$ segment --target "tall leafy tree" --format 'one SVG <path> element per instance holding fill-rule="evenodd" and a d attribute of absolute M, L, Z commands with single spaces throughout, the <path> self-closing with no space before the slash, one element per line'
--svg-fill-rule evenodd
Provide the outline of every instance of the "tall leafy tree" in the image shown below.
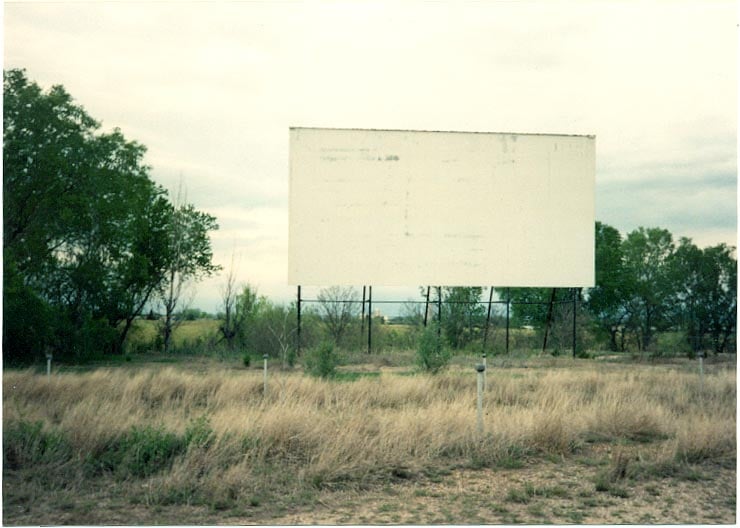
<path fill-rule="evenodd" d="M 626 308 L 628 312 L 628 321 L 637 338 L 640 347 L 643 351 L 650 346 L 654 333 L 670 326 L 670 300 L 672 284 L 670 280 L 669 263 L 675 250 L 671 233 L 667 229 L 641 227 L 628 234 L 622 245 L 624 257 L 624 271 L 622 283 L 627 293 Z"/>
<path fill-rule="evenodd" d="M 482 292 L 482 287 L 444 287 L 444 300 L 442 314 L 442 325 L 447 341 L 452 348 L 457 349 L 462 348 L 474 338 L 474 328 L 481 325 L 484 319 L 486 307 L 479 303 Z"/>
<path fill-rule="evenodd" d="M 547 317 L 550 301 L 552 297 L 552 288 L 533 288 L 514 287 L 510 288 L 496 288 L 497 295 L 503 299 L 510 298 L 512 305 L 512 321 L 515 326 L 530 325 L 539 327 L 546 324 Z M 556 299 L 562 296 L 556 294 Z"/>
<path fill-rule="evenodd" d="M 173 332 L 179 322 L 174 316 L 177 310 L 187 308 L 188 300 L 183 297 L 189 285 L 212 275 L 219 270 L 220 266 L 213 264 L 209 232 L 218 229 L 215 217 L 197 210 L 193 205 L 183 203 L 183 192 L 179 191 L 167 219 L 167 249 L 168 255 L 163 278 L 157 290 L 157 296 L 164 309 L 163 319 L 161 323 L 162 342 L 165 353 L 169 351 Z"/>
<path fill-rule="evenodd" d="M 704 249 L 704 275 L 707 287 L 702 293 L 710 309 L 708 326 L 715 352 L 719 353 L 727 351 L 728 346 L 737 330 L 737 261 L 733 254 L 735 250 L 723 244 Z"/>
<path fill-rule="evenodd" d="M 707 306 L 703 305 L 699 297 L 704 289 L 702 268 L 703 262 L 703 252 L 689 238 L 682 238 L 673 255 L 669 264 L 671 280 L 674 285 L 671 301 L 676 322 L 686 331 L 689 344 L 694 352 L 704 349 L 704 336 L 707 330 L 707 320 L 705 316 Z"/>
<path fill-rule="evenodd" d="M 4 71 L 3 159 L 4 224 L 3 256 L 5 269 L 13 271 L 4 279 L 6 306 L 18 308 L 14 324 L 4 327 L 3 343 L 6 356 L 29 360 L 28 354 L 39 355 L 44 347 L 53 347 L 55 354 L 74 359 L 106 352 L 119 352 L 134 321 L 162 281 L 170 257 L 168 245 L 168 222 L 172 208 L 163 189 L 153 183 L 143 159 L 146 149 L 138 143 L 126 140 L 118 129 L 101 134 L 99 124 L 86 113 L 60 85 L 45 92 L 21 70 Z M 22 335 L 32 329 L 24 326 L 23 320 L 42 322 L 33 312 L 44 306 L 41 339 L 30 351 Z"/>
<path fill-rule="evenodd" d="M 624 337 L 623 327 L 628 315 L 625 304 L 625 299 L 628 292 L 624 283 L 625 274 L 624 265 L 624 259 L 621 236 L 618 230 L 600 222 L 596 222 L 595 231 L 595 286 L 588 291 L 586 306 L 599 328 L 608 333 L 611 350 L 615 351 L 624 347 L 624 340 L 617 342 L 617 335 Z"/>
<path fill-rule="evenodd" d="M 690 239 L 682 238 L 670 262 L 671 281 L 674 286 L 671 301 L 677 323 L 685 329 L 689 343 L 695 352 L 707 349 L 706 336 L 710 337 L 712 349 L 717 353 L 725 351 L 731 338 L 735 334 L 737 314 L 737 262 L 733 255 L 733 249 L 723 244 L 702 249 L 698 248 Z"/>

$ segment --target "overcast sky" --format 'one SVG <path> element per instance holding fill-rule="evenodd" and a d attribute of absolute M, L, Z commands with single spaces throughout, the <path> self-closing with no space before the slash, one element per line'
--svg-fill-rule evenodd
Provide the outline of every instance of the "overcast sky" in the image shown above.
<path fill-rule="evenodd" d="M 624 234 L 640 226 L 668 228 L 676 237 L 691 237 L 700 247 L 721 243 L 737 246 L 737 3 L 704 1 L 570 2 L 233 2 L 4 2 L 4 68 L 26 68 L 28 77 L 46 88 L 59 83 L 107 130 L 119 126 L 127 138 L 145 144 L 153 179 L 172 191 L 182 180 L 190 202 L 217 217 L 221 229 L 212 235 L 216 261 L 228 268 L 235 254 L 239 279 L 257 286 L 260 292 L 281 301 L 294 297 L 295 289 L 287 286 L 288 130 L 291 126 L 591 134 L 596 136 L 596 219 L 618 228 Z M 195 305 L 215 313 L 224 275 L 199 284 Z M 383 290 L 388 297 L 416 295 L 415 284 L 406 290 Z"/>

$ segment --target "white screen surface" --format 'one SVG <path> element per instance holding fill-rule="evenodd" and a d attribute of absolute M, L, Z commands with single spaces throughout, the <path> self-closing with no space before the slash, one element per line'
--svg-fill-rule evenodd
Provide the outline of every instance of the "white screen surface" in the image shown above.
<path fill-rule="evenodd" d="M 594 284 L 594 208 L 595 140 L 593 136 L 304 128 L 290 128 L 289 239 L 289 283 L 293 285 L 363 284 L 400 286 L 424 284 L 462 286 L 588 287 Z"/>

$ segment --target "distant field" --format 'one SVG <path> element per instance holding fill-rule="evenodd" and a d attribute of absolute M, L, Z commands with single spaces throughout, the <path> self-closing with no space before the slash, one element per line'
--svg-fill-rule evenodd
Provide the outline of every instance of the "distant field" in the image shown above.
<path fill-rule="evenodd" d="M 197 319 L 190 321 L 183 321 L 175 330 L 172 337 L 174 346 L 180 346 L 186 343 L 193 343 L 200 339 L 205 339 L 216 334 L 222 321 L 214 319 Z M 135 321 L 129 340 L 131 345 L 144 344 L 154 343 L 153 342 L 157 334 L 157 321 L 143 319 L 139 319 Z"/>
<path fill-rule="evenodd" d="M 735 523 L 736 429 L 736 374 L 733 361 L 708 361 L 703 380 L 693 363 L 684 360 L 657 364 L 524 356 L 492 359 L 485 397 L 485 434 L 476 434 L 476 381 L 470 358 L 456 358 L 453 367 L 438 376 L 415 374 L 405 359 L 373 357 L 363 364 L 358 354 L 336 382 L 309 378 L 297 370 L 281 371 L 271 362 L 266 395 L 261 369 L 241 367 L 237 359 L 147 365 L 140 362 L 86 372 L 56 374 L 49 379 L 30 370 L 3 373 L 4 524 L 542 524 L 678 524 Z"/>
<path fill-rule="evenodd" d="M 197 319 L 190 321 L 183 321 L 175 330 L 173 334 L 173 346 L 177 348 L 187 345 L 192 345 L 218 335 L 221 321 L 216 319 Z M 157 326 L 158 322 L 145 319 L 137 319 L 128 338 L 128 347 L 133 350 L 153 344 L 158 332 Z M 413 325 L 405 324 L 374 324 L 374 335 L 376 335 L 375 348 L 382 347 L 384 342 L 409 342 L 403 338 L 417 330 Z M 518 344 L 526 348 L 533 343 L 539 344 L 536 338 L 537 332 L 531 329 L 511 328 L 510 333 L 512 348 Z M 489 334 L 489 346 L 496 342 L 499 349 L 504 350 L 505 334 L 504 329 L 491 327 Z M 363 343 L 366 338 L 358 338 L 358 343 Z M 359 325 L 355 330 L 359 333 Z"/>

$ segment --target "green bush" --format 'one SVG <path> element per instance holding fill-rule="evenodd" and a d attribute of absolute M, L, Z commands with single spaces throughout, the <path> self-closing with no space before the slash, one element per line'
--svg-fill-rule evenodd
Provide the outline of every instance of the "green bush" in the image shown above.
<path fill-rule="evenodd" d="M 90 456 L 88 462 L 94 470 L 111 471 L 124 478 L 129 476 L 142 477 L 148 477 L 169 466 L 172 462 L 175 456 L 185 451 L 187 444 L 184 438 L 166 430 L 162 427 L 144 426 L 146 427 L 135 427 L 97 453 Z"/>
<path fill-rule="evenodd" d="M 44 430 L 42 422 L 31 422 L 23 420 L 3 426 L 3 462 L 6 467 L 21 467 L 25 465 L 48 462 L 62 462 L 69 459 L 71 455 L 71 448 L 60 432 L 52 430 Z"/>
<path fill-rule="evenodd" d="M 416 362 L 421 370 L 434 374 L 438 372 L 446 366 L 447 366 L 451 358 L 451 354 L 449 350 L 442 345 L 441 339 L 439 339 L 436 325 L 432 325 L 422 332 L 416 350 Z"/>
<path fill-rule="evenodd" d="M 212 444 L 215 438 L 215 434 L 206 415 L 203 415 L 198 418 L 191 420 L 185 432 L 184 443 L 186 447 L 193 447 L 201 449 L 206 449 Z"/>
<path fill-rule="evenodd" d="M 322 342 L 319 346 L 309 349 L 305 354 L 303 359 L 305 372 L 313 376 L 324 378 L 330 378 L 336 376 L 336 368 L 339 364 L 339 357 L 335 350 L 333 345 L 329 342 Z"/>
<path fill-rule="evenodd" d="M 251 364 L 251 356 L 249 352 L 245 352 L 242 359 L 243 363 L 243 365 L 247 368 L 249 368 Z"/>
<path fill-rule="evenodd" d="M 692 358 L 695 354 L 684 331 L 673 331 L 669 332 L 661 332 L 656 335 L 650 351 L 652 357 L 670 357 L 687 356 Z"/>
<path fill-rule="evenodd" d="M 290 368 L 293 368 L 295 365 L 297 357 L 297 352 L 295 348 L 293 347 L 289 347 L 291 348 L 288 348 L 285 354 L 285 361 Z"/>
<path fill-rule="evenodd" d="M 131 476 L 138 477 L 148 477 L 170 466 L 175 457 L 185 452 L 189 448 L 208 449 L 212 444 L 216 436 L 206 415 L 191 420 L 182 436 L 168 431 L 161 427 L 146 426 L 132 428 L 121 436 L 112 440 L 95 452 L 86 454 L 86 469 L 96 473 L 109 471 L 123 478 Z M 72 459 L 74 453 L 71 445 L 60 431 L 44 428 L 42 422 L 31 422 L 23 420 L 5 425 L 3 432 L 3 462 L 7 467 L 18 468 L 34 464 L 63 463 Z"/>

